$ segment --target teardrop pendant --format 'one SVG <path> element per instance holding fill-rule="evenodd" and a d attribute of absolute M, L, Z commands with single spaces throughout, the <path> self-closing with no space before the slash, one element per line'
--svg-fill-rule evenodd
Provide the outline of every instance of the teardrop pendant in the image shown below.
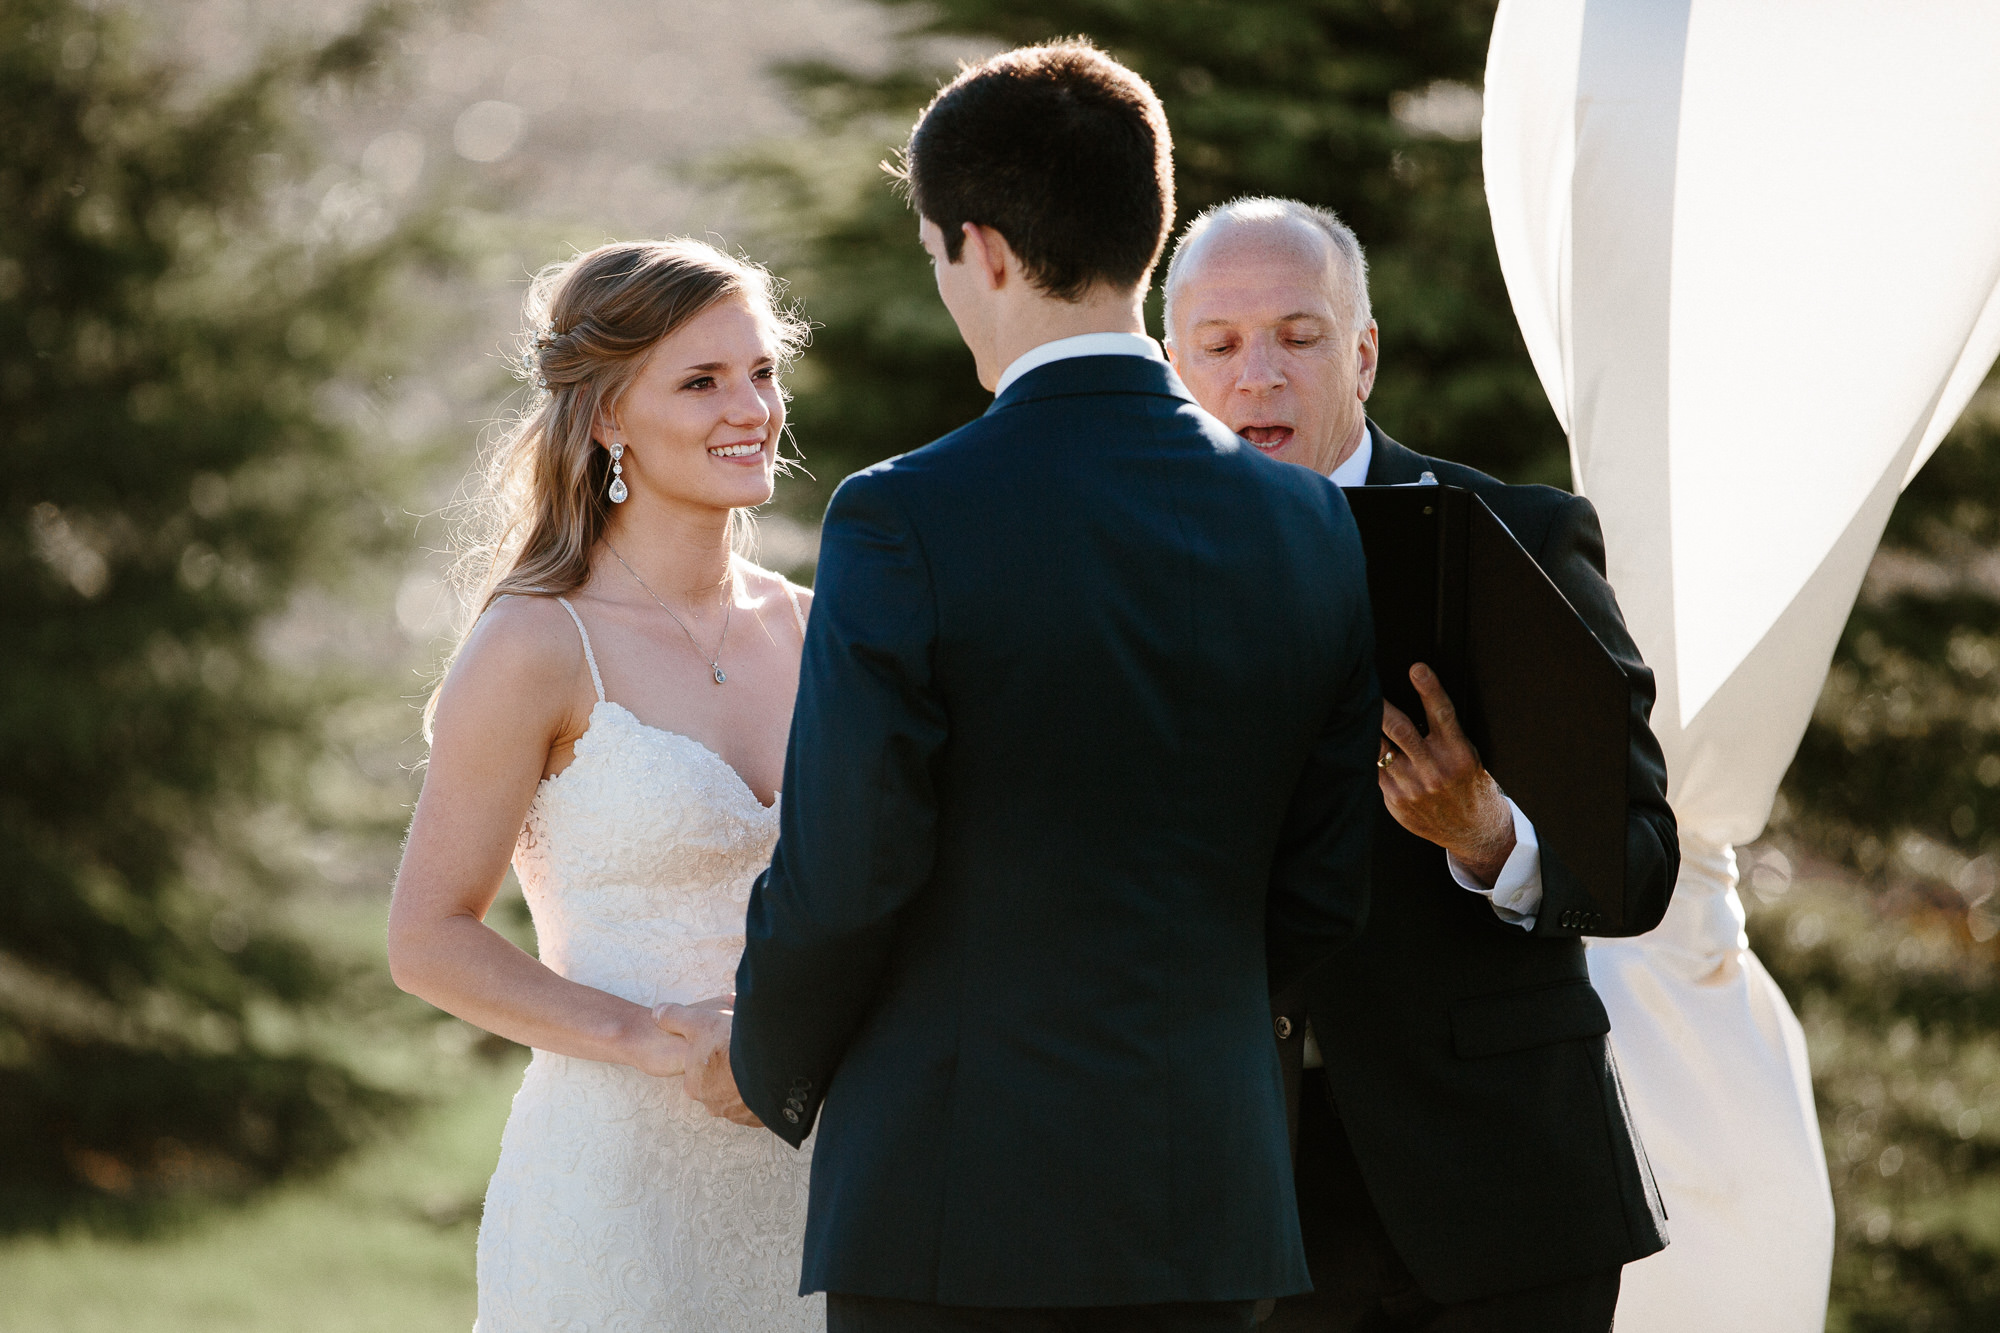
<path fill-rule="evenodd" d="M 713 677 L 718 686 L 726 683 L 727 678 L 725 672 L 718 666 L 712 666 Z"/>
<path fill-rule="evenodd" d="M 611 463 L 612 480 L 607 492 L 609 500 L 615 504 L 622 504 L 628 497 L 629 491 L 622 479 L 622 457 L 625 447 L 622 442 L 613 441 L 609 447 Z"/>

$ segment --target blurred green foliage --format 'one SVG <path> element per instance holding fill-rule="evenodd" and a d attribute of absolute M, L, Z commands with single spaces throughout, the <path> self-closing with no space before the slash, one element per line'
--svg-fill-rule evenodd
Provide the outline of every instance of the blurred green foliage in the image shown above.
<path fill-rule="evenodd" d="M 2000 964 L 1991 948 L 1967 935 L 1963 912 L 1907 889 L 1883 894 L 1857 894 L 1850 882 L 1807 879 L 1790 885 L 1782 855 L 1769 848 L 1748 859 L 1753 946 L 1795 1004 L 1806 1030 L 1838 1222 L 1830 1333 L 1970 1333 L 2000 1326 L 2000 1023 Z"/>
<path fill-rule="evenodd" d="M 2000 379 L 1995 379 L 1899 500 L 1871 575 L 1844 634 L 1812 725 L 1787 781 L 1788 831 L 1861 870 L 1893 882 L 1926 881 L 1968 913 L 1968 927 L 1982 943 L 2000 933 L 2000 811 Z"/>
<path fill-rule="evenodd" d="M 378 9 L 340 39 L 308 49 L 273 49 L 219 88 L 145 54 L 126 12 L 73 0 L 10 0 L 0 12 L 0 535 L 0 744 L 10 753 L 0 796 L 0 1228 L 44 1224 L 79 1212 L 128 1221 L 189 1187 L 230 1190 L 330 1156 L 396 1099 L 358 1078 L 313 1039 L 313 1018 L 342 975 L 271 919 L 282 872 L 259 855 L 258 823 L 301 793 L 329 692 L 271 664 L 263 636 L 302 586 L 334 581 L 359 555 L 397 538 L 385 464 L 360 447 L 344 406 L 387 373 L 397 277 L 435 255 L 421 225 L 395 225 L 363 198 L 327 196 L 300 219 L 288 190 L 310 164 L 300 105 L 373 78 L 393 23 Z"/>
<path fill-rule="evenodd" d="M 1752 938 L 1806 1022 L 1839 1226 L 1830 1327 L 1835 1333 L 1966 1332 L 2000 1327 L 2000 900 L 2000 530 L 2000 429 L 1992 384 L 1901 498 L 1786 782 L 1774 825 L 1789 843 L 1860 873 L 1865 890 L 1796 895 L 1752 914 Z"/>

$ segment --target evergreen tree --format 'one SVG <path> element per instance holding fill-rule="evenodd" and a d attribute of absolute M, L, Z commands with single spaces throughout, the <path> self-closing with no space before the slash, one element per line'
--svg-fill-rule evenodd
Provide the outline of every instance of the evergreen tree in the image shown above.
<path fill-rule="evenodd" d="M 1853 883 L 1810 878 L 1791 884 L 1785 857 L 1768 845 L 1749 859 L 1750 936 L 1757 953 L 1780 981 L 1804 1022 L 1812 1059 L 1815 1095 L 1834 1196 L 1837 1227 L 1829 1329 L 1837 1333 L 1974 1333 L 2000 1326 L 2000 1240 L 1991 1183 L 2000 1162 L 2000 964 L 1991 945 L 1970 937 L 1963 908 L 1922 894 L 1857 892 Z"/>
<path fill-rule="evenodd" d="M 243 1184 L 337 1151 L 365 1113 L 390 1101 L 297 1035 L 335 979 L 303 943 L 270 926 L 265 906 L 276 875 L 247 850 L 246 822 L 293 787 L 313 747 L 321 698 L 265 659 L 258 631 L 307 582 L 334 578 L 355 553 L 388 537 L 380 473 L 336 412 L 338 390 L 364 390 L 389 340 L 389 286 L 421 246 L 360 195 L 324 199 L 305 227 L 272 214 L 307 166 L 298 108 L 371 76 L 391 30 L 385 12 L 315 50 L 273 50 L 219 91 L 143 55 L 125 20 L 85 0 L 10 0 L 0 15 L 0 467 L 0 746 L 9 754 L 0 799 L 0 1225 L 40 1224 L 83 1207 L 114 1216 L 183 1186 Z"/>
<path fill-rule="evenodd" d="M 1867 892 L 1782 894 L 1783 882 L 1760 863 L 1751 876 L 1752 940 L 1806 1022 L 1838 1223 L 1832 1327 L 1862 1333 L 1918 1329 L 1971 1333 L 2000 1322 L 2000 1237 L 1989 1182 L 2000 1158 L 2000 806 L 2000 415 L 1992 411 L 2000 381 L 1990 386 L 1898 503 L 1863 594 L 1844 632 L 1814 719 L 1785 782 L 1775 826 L 1779 841 L 1809 858 L 1830 859 L 1859 874 Z"/>
<path fill-rule="evenodd" d="M 1899 500 L 1869 579 L 1845 631 L 1812 725 L 1787 780 L 1785 828 L 1823 852 L 1894 883 L 1932 886 L 1969 913 L 1966 927 L 1982 943 L 2000 931 L 2000 793 L 2000 555 L 2000 381 L 1997 376 Z"/>

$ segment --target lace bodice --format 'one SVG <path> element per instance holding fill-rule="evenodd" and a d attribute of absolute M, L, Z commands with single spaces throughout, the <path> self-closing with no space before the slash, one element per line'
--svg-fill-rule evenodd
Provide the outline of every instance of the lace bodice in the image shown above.
<path fill-rule="evenodd" d="M 650 1333 L 814 1333 L 823 1328 L 823 1300 L 796 1297 L 811 1158 L 766 1132 L 713 1118 L 686 1095 L 679 1078 L 654 1078 L 630 1068 L 536 1051 L 509 1119 L 479 1234 L 479 1333 L 628 1330 Z M 697 1000 L 732 991 L 751 883 L 767 864 L 778 834 L 778 806 L 765 807 L 724 759 L 688 736 L 649 726 L 605 695 L 584 624 L 565 600 L 582 636 L 598 698 L 571 765 L 538 785 L 513 858 L 534 920 L 541 959 L 552 971 L 640 1004 Z"/>
<path fill-rule="evenodd" d="M 693 738 L 645 725 L 618 703 L 600 700 L 567 768 L 542 783 L 530 808 L 513 860 L 532 914 L 543 963 L 570 979 L 648 1006 L 666 1000 L 690 1002 L 732 990 L 751 882 L 768 863 L 779 825 L 777 806 L 765 807 L 725 761 Z"/>

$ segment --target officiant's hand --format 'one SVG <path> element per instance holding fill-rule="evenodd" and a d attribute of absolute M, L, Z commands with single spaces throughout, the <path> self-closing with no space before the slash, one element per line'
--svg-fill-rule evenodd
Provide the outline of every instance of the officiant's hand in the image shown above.
<path fill-rule="evenodd" d="M 762 1127 L 762 1123 L 740 1098 L 731 1067 L 729 1049 L 733 1018 L 733 997 L 717 997 L 691 1005 L 664 1003 L 653 1007 L 654 1020 L 662 1030 L 684 1038 L 688 1044 L 684 1087 L 690 1097 L 703 1105 L 711 1114 L 748 1127 Z"/>
<path fill-rule="evenodd" d="M 1455 708 L 1432 670 L 1420 662 L 1410 669 L 1410 678 L 1422 701 L 1428 723 L 1428 736 L 1422 735 L 1408 716 L 1385 701 L 1379 782 L 1388 811 L 1407 831 L 1443 847 L 1482 884 L 1492 885 L 1515 847 L 1513 822 L 1503 794 L 1458 724 Z"/>

